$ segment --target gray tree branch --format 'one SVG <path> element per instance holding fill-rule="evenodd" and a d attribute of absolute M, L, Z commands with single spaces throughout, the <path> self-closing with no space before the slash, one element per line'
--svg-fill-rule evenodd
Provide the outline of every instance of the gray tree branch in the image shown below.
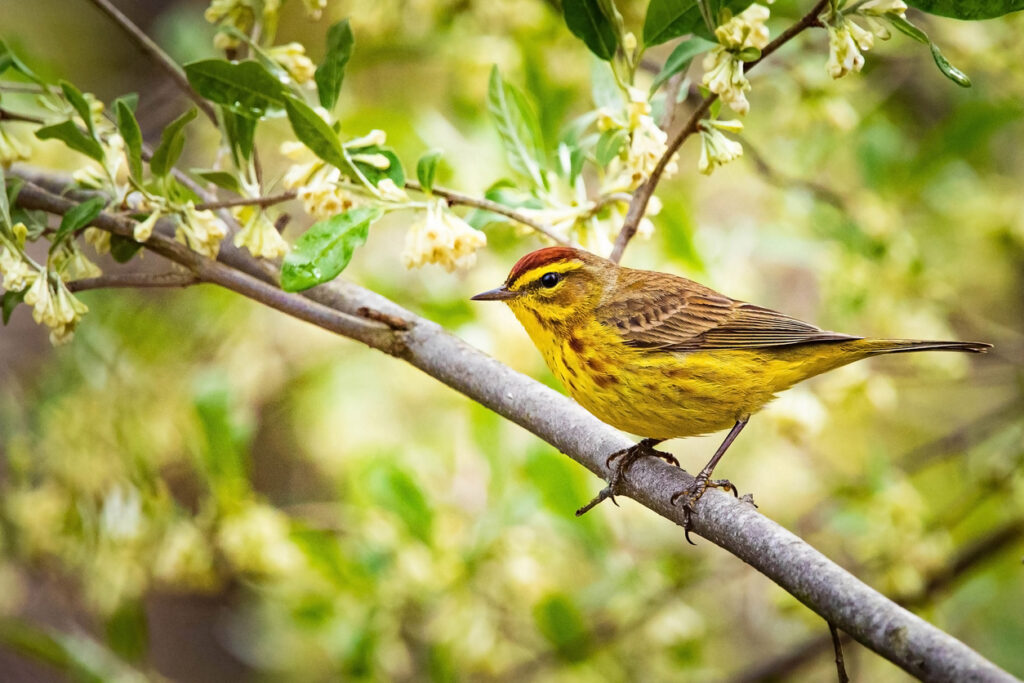
<path fill-rule="evenodd" d="M 214 283 L 287 313 L 400 358 L 542 438 L 598 476 L 608 480 L 607 455 L 632 444 L 623 435 L 589 414 L 578 404 L 479 351 L 437 325 L 354 283 L 337 281 L 317 287 L 301 295 L 281 292 L 265 264 L 224 243 L 219 262 L 200 256 L 166 235 L 155 233 L 145 247 L 189 269 L 201 281 Z M 1013 681 L 1018 680 L 964 644 L 884 597 L 784 528 L 759 513 L 750 503 L 713 489 L 698 502 L 692 530 L 760 571 L 840 630 L 918 678 L 931 681 Z M 676 524 L 683 524 L 682 509 L 669 504 L 670 495 L 693 481 L 689 473 L 652 458 L 638 460 L 631 469 L 622 493 Z M 64 214 L 74 203 L 27 183 L 15 200 L 22 207 Z M 92 225 L 119 235 L 131 236 L 133 221 L 103 214 Z M 367 318 L 363 308 L 402 320 L 408 328 L 401 331 Z"/>

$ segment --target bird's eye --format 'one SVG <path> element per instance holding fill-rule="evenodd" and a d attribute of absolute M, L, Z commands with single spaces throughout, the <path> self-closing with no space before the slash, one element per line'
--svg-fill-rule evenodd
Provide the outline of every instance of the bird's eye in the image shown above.
<path fill-rule="evenodd" d="M 546 288 L 552 288 L 557 285 L 561 278 L 560 274 L 552 272 L 548 272 L 541 276 L 540 281 L 541 285 Z"/>

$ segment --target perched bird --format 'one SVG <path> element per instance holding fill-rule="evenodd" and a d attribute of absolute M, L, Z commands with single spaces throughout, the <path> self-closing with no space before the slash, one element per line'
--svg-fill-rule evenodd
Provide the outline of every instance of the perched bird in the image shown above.
<path fill-rule="evenodd" d="M 626 268 L 582 250 L 565 247 L 547 247 L 528 254 L 516 262 L 503 286 L 474 296 L 472 300 L 503 300 L 518 318 L 550 368 L 577 402 L 603 421 L 619 429 L 644 437 L 638 444 L 608 457 L 608 465 L 619 458 L 607 492 L 613 494 L 629 466 L 640 456 L 658 456 L 677 466 L 676 458 L 653 447 L 666 439 L 704 434 L 731 428 L 723 442 L 690 487 L 672 495 L 672 504 L 682 497 L 687 523 L 697 501 L 709 486 L 737 491 L 729 481 L 710 479 L 714 468 L 751 416 L 781 391 L 811 377 L 861 359 L 889 353 L 935 350 L 984 352 L 992 345 L 972 342 L 873 339 L 826 331 L 778 312 L 724 296 L 696 282 L 670 274 Z M 602 495 L 580 510 L 580 515 L 606 496 Z"/>

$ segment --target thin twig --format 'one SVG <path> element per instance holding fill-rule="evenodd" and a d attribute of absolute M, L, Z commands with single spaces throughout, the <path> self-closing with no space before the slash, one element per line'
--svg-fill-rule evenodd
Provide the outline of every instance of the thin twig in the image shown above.
<path fill-rule="evenodd" d="M 612 261 L 619 262 L 626 247 L 636 233 L 640 221 L 644 216 L 648 204 L 666 167 L 686 139 L 697 132 L 700 121 L 718 98 L 717 94 L 712 93 L 700 102 L 685 125 L 669 142 L 666 150 L 656 165 L 649 178 L 637 188 L 610 257 Z M 745 72 L 749 72 L 784 44 L 809 27 L 820 25 L 818 17 L 830 0 L 818 0 L 807 14 L 772 41 L 762 50 L 761 57 L 745 65 Z"/>
<path fill-rule="evenodd" d="M 192 273 L 175 272 L 161 274 L 139 273 L 105 273 L 101 276 L 68 282 L 68 288 L 73 292 L 95 289 L 133 288 L 158 288 L 181 287 L 197 284 L 201 281 Z"/>
<path fill-rule="evenodd" d="M 841 641 L 839 633 L 834 624 L 830 622 L 828 624 L 834 650 L 838 679 L 839 683 L 849 683 L 850 679 L 846 671 Z"/>
<path fill-rule="evenodd" d="M 88 0 L 117 24 L 131 39 L 136 45 L 140 49 L 163 69 L 180 89 L 184 93 L 199 107 L 208 118 L 216 124 L 216 114 L 212 105 L 195 91 L 190 85 L 184 72 L 172 58 L 154 41 L 150 38 L 133 22 L 108 0 Z"/>
<path fill-rule="evenodd" d="M 430 192 L 445 199 L 450 203 L 471 207 L 501 215 L 529 227 L 555 242 L 562 245 L 568 244 L 566 240 L 550 231 L 547 227 L 527 216 L 517 211 L 499 203 L 490 200 L 472 197 L 450 189 L 434 186 Z M 417 192 L 427 193 L 418 182 L 409 180 L 405 184 L 406 189 Z"/>
<path fill-rule="evenodd" d="M 196 210 L 216 210 L 239 206 L 245 206 L 249 205 L 265 207 L 291 200 L 295 198 L 298 194 L 293 189 L 279 194 L 253 198 L 242 197 L 220 201 L 204 202 L 196 205 Z"/>

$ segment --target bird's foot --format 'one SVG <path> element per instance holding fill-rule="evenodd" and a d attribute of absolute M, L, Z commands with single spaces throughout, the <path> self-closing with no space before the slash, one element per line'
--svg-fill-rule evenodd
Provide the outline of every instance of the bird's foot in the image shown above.
<path fill-rule="evenodd" d="M 682 505 L 684 514 L 683 521 L 684 533 L 686 541 L 695 546 L 689 535 L 692 528 L 692 517 L 695 513 L 695 505 L 704 494 L 708 488 L 718 488 L 732 492 L 734 496 L 738 497 L 738 492 L 736 488 L 730 481 L 725 479 L 713 480 L 709 478 L 709 473 L 702 471 L 695 478 L 690 486 L 673 494 L 669 502 L 675 506 L 680 498 L 684 498 Z"/>
<path fill-rule="evenodd" d="M 615 452 L 608 456 L 606 460 L 606 466 L 612 469 L 611 477 L 608 485 L 586 505 L 576 511 L 576 517 L 581 516 L 606 499 L 610 499 L 616 505 L 615 495 L 624 479 L 628 468 L 638 459 L 645 456 L 657 457 L 672 465 L 679 466 L 678 460 L 671 454 L 657 450 L 653 447 L 661 441 L 654 439 L 644 439 L 632 446 Z M 618 465 L 612 464 L 618 459 Z"/>

